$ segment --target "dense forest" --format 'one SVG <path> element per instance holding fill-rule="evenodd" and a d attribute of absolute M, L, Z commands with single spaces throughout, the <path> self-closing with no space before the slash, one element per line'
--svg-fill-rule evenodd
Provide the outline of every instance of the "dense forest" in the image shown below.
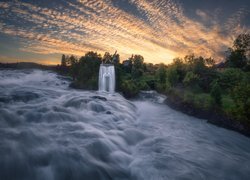
<path fill-rule="evenodd" d="M 61 61 L 60 72 L 66 74 L 70 75 L 73 79 L 72 87 L 97 90 L 99 66 L 103 61 L 115 64 L 116 76 L 116 90 L 123 93 L 125 97 L 130 98 L 134 97 L 138 94 L 140 90 L 153 90 L 168 95 L 169 99 L 184 106 L 203 112 L 219 114 L 250 127 L 250 73 L 250 34 L 241 34 L 235 40 L 231 48 L 229 48 L 224 62 L 216 64 L 214 59 L 210 58 L 205 58 L 201 56 L 197 57 L 194 55 L 188 55 L 183 58 L 175 58 L 172 63 L 168 65 L 162 64 L 145 63 L 142 55 L 133 55 L 122 63 L 118 54 L 111 55 L 110 53 L 106 52 L 103 57 L 99 54 L 95 52 L 88 52 L 82 57 L 78 58 L 72 55 L 68 56 L 63 55 Z"/>

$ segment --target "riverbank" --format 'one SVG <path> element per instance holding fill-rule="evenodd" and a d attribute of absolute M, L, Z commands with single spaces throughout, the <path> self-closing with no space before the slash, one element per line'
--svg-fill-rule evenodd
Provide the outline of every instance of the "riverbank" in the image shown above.
<path fill-rule="evenodd" d="M 188 115 L 207 120 L 207 122 L 215 125 L 221 127 L 235 131 L 247 136 L 250 137 L 250 128 L 248 124 L 232 119 L 225 115 L 220 109 L 215 107 L 206 109 L 202 108 L 196 107 L 192 104 L 187 102 L 182 98 L 175 93 L 171 92 L 173 93 L 166 93 L 167 99 L 166 97 L 165 103 L 170 107 L 174 109 L 184 113 Z"/>
<path fill-rule="evenodd" d="M 161 93 L 164 94 L 168 97 L 166 101 L 167 105 L 174 109 L 182 112 L 189 115 L 199 118 L 206 119 L 208 122 L 224 128 L 233 130 L 250 137 L 250 126 L 248 121 L 236 120 L 235 114 L 230 116 L 225 113 L 225 110 L 228 110 L 229 113 L 232 113 L 232 109 L 236 107 L 235 105 L 227 109 L 225 108 L 217 107 L 211 103 L 211 95 L 203 93 L 201 96 L 194 93 L 190 93 L 184 88 L 179 88 L 184 92 L 178 92 L 178 89 L 176 86 L 172 91 L 167 91 L 165 90 Z M 129 83 L 125 83 L 126 86 L 122 86 L 123 89 L 119 88 L 121 92 L 125 98 L 130 99 L 136 98 L 140 89 L 138 86 L 132 86 L 130 81 Z M 75 89 L 92 90 L 97 90 L 97 81 L 92 80 L 90 83 L 77 83 L 74 80 L 69 86 Z M 14 68 L 17 66 L 11 65 L 14 66 L 10 69 L 20 69 L 27 68 L 27 65 L 32 69 L 35 68 L 30 64 L 26 64 L 18 63 L 22 65 L 17 67 L 19 68 Z M 58 73 L 58 68 L 59 67 L 54 67 L 42 68 L 39 66 L 36 68 L 40 69 L 53 70 Z M 8 65 L 8 67 L 4 66 L 3 68 L 10 68 Z M 142 81 L 141 79 L 138 83 Z M 135 87 L 134 89 L 130 87 Z M 224 111 L 223 113 L 222 108 Z M 223 102 L 223 97 L 222 100 Z"/>
<path fill-rule="evenodd" d="M 240 133 L 248 137 L 250 137 L 250 128 L 248 124 L 246 123 L 241 122 L 238 120 L 233 119 L 229 117 L 223 112 L 222 113 L 221 108 L 215 106 L 211 106 L 207 107 L 207 103 L 205 99 L 201 99 L 201 103 L 199 107 L 189 101 L 189 102 L 179 95 L 181 94 L 173 91 L 168 93 L 167 92 L 163 93 L 157 92 L 167 97 L 164 102 L 167 105 L 173 109 L 194 117 L 203 119 L 207 120 L 207 122 L 223 128 L 232 130 Z M 118 92 L 121 94 L 127 99 L 130 100 L 136 100 L 141 98 L 139 91 L 137 92 L 139 93 L 132 95 L 134 96 L 128 96 L 122 92 Z M 75 86 L 73 82 L 70 86 L 71 87 L 77 89 L 79 89 L 90 90 L 83 87 Z M 146 98 L 153 98 L 150 96 L 146 96 Z"/>

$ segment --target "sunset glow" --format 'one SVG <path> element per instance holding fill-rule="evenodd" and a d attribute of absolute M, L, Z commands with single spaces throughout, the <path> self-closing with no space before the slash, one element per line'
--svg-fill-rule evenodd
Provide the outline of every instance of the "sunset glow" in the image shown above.
<path fill-rule="evenodd" d="M 45 64 L 54 64 L 59 63 L 61 54 L 72 54 L 81 56 L 88 51 L 96 51 L 102 54 L 107 51 L 112 53 L 117 50 L 123 60 L 134 54 L 140 54 L 144 57 L 146 62 L 158 63 L 163 62 L 167 64 L 171 62 L 173 58 L 192 53 L 208 57 L 212 57 L 219 61 L 223 59 L 225 51 L 231 46 L 234 39 L 239 33 L 249 32 L 249 2 L 243 0 L 237 7 L 231 2 L 224 6 L 216 5 L 216 1 L 209 1 L 210 6 L 207 9 L 202 6 L 190 9 L 188 5 L 181 1 L 173 0 L 123 0 L 119 1 L 113 0 L 91 0 L 61 1 L 57 0 L 46 4 L 45 1 L 12 1 L 0 2 L 0 62 L 33 61 Z"/>

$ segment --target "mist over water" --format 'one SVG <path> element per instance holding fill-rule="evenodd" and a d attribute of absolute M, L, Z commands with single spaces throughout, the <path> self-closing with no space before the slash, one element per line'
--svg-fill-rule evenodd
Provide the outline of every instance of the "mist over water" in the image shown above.
<path fill-rule="evenodd" d="M 183 179 L 249 179 L 250 167 L 250 139 L 235 132 L 208 124 L 204 121 L 183 114 L 174 110 L 163 104 L 164 97 L 152 92 L 144 92 L 140 100 L 132 102 L 125 99 L 117 93 L 112 95 L 89 91 L 80 91 L 69 88 L 69 80 L 48 71 L 28 70 L 0 70 L 0 179 L 36 180 L 101 179 L 146 179 L 150 180 Z"/>

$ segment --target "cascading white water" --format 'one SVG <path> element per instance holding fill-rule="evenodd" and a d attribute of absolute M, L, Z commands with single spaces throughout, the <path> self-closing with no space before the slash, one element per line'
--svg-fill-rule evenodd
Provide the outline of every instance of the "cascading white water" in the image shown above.
<path fill-rule="evenodd" d="M 36 70 L 0 70 L 0 179 L 17 180 L 39 180 L 43 179 L 54 180 L 70 179 L 75 180 L 81 179 L 124 180 L 144 180 L 189 179 L 193 180 L 208 179 L 230 179 L 249 179 L 250 165 L 250 139 L 234 132 L 208 124 L 205 120 L 201 120 L 178 112 L 165 105 L 163 101 L 164 97 L 154 92 L 142 92 L 138 98 L 132 102 L 125 99 L 118 93 L 111 94 L 105 93 L 97 93 L 93 91 L 82 91 L 69 88 L 70 80 L 53 72 Z"/>
<path fill-rule="evenodd" d="M 99 74 L 99 91 L 105 91 L 110 93 L 114 93 L 115 91 L 115 72 L 114 65 L 112 64 L 102 64 L 100 65 Z"/>

